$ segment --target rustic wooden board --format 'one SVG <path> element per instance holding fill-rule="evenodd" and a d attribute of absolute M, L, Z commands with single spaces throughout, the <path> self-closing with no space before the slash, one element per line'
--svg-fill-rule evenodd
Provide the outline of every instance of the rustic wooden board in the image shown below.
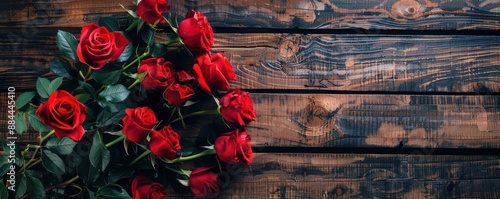
<path fill-rule="evenodd" d="M 399 155 L 353 154 L 289 154 L 274 154 L 256 153 L 251 165 L 243 170 L 233 169 L 237 172 L 227 173 L 223 175 L 233 177 L 229 183 L 221 193 L 221 198 L 360 198 L 500 198 L 500 171 L 500 156 L 475 156 Z M 187 196 L 168 192 L 168 197 L 185 197 Z"/>
<path fill-rule="evenodd" d="M 372 94 L 266 94 L 252 93 L 258 115 L 257 120 L 249 125 L 247 129 L 252 136 L 253 145 L 257 147 L 363 147 L 457 148 L 500 148 L 500 95 L 396 95 Z"/>
<path fill-rule="evenodd" d="M 500 92 L 500 36 L 442 36 L 434 35 L 428 36 L 410 35 L 402 36 L 380 35 L 361 36 L 355 35 L 313 34 L 301 35 L 294 34 L 252 33 L 242 34 L 220 33 L 216 36 L 214 52 L 223 52 L 229 57 L 238 76 L 238 80 L 233 83 L 233 87 L 248 89 L 298 89 L 321 90 L 377 91 L 400 92 Z M 56 29 L 39 29 L 33 36 L 25 37 L 21 28 L 0 30 L 8 37 L 0 37 L 0 85 L 14 84 L 20 89 L 33 89 L 36 77 L 49 75 L 48 63 L 55 55 L 59 55 L 55 41 Z M 159 34 L 157 38 L 158 42 L 165 40 L 164 34 Z M 76 33 L 80 31 L 79 29 L 63 29 Z"/>
<path fill-rule="evenodd" d="M 170 0 L 172 15 L 178 18 L 183 18 L 188 9 L 192 9 L 204 12 L 214 27 L 238 27 L 288 29 L 292 28 L 307 29 L 358 29 L 360 33 L 371 33 L 363 30 L 375 29 L 466 30 L 475 30 L 480 29 L 499 30 L 500 2 L 493 0 L 442 0 L 351 0 L 347 1 L 339 0 L 320 1 L 302 0 L 277 1 L 273 0 L 214 0 L 192 1 Z M 93 0 L 53 0 L 43 1 L 39 0 L 29 1 L 4 0 L 0 4 L 0 26 L 79 27 L 92 21 L 96 21 L 100 16 L 113 16 L 125 22 L 127 15 L 118 5 L 118 2 L 132 9 L 131 0 L 109 0 L 105 1 Z"/>

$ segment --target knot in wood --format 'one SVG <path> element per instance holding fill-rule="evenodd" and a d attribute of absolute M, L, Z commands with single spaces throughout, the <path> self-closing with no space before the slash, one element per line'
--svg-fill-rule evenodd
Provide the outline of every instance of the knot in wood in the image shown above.
<path fill-rule="evenodd" d="M 294 60 L 297 53 L 299 48 L 298 43 L 298 41 L 294 41 L 293 37 L 289 39 L 286 39 L 281 42 L 279 46 L 279 56 L 280 56 L 286 59 L 291 59 L 292 57 Z"/>
<path fill-rule="evenodd" d="M 426 8 L 426 4 L 424 1 L 406 0 L 402 0 L 395 2 L 392 6 L 392 13 L 398 17 L 400 18 L 407 19 L 416 19 L 422 16 Z"/>

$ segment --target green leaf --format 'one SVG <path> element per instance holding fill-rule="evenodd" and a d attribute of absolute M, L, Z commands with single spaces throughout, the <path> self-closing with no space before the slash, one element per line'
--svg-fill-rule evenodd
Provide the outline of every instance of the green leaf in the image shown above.
<path fill-rule="evenodd" d="M 45 146 L 50 150 L 57 154 L 62 155 L 67 155 L 71 153 L 76 145 L 77 145 L 77 142 L 74 141 L 67 137 L 60 138 L 54 137 L 47 142 Z"/>
<path fill-rule="evenodd" d="M 115 85 L 107 86 L 106 86 L 104 90 L 100 93 L 99 92 L 99 97 L 104 98 L 106 101 L 114 103 L 124 101 L 128 96 L 130 92 L 126 87 L 120 84 Z"/>
<path fill-rule="evenodd" d="M 59 77 L 51 81 L 47 90 L 50 97 L 50 93 L 51 94 L 59 88 L 62 83 L 63 79 L 63 77 Z"/>
<path fill-rule="evenodd" d="M 98 179 L 101 174 L 98 169 L 93 166 L 92 165 L 90 162 L 89 157 L 85 155 L 86 156 L 82 156 L 83 160 L 79 165 L 77 168 L 77 172 L 78 174 L 83 180 L 86 185 L 90 185 Z M 85 145 L 83 145 L 85 146 L 79 145 L 82 147 L 89 147 Z"/>
<path fill-rule="evenodd" d="M 164 55 L 167 51 L 167 49 L 166 45 L 162 44 L 155 44 L 154 47 L 153 51 L 151 55 L 153 57 L 160 57 Z"/>
<path fill-rule="evenodd" d="M 0 198 L 4 198 L 7 199 L 8 197 L 8 191 L 6 186 L 3 181 L 4 180 L 0 181 Z"/>
<path fill-rule="evenodd" d="M 112 113 L 116 113 L 114 112 L 120 111 L 116 108 L 115 104 L 107 101 L 98 101 L 99 106 L 100 106 L 106 111 Z"/>
<path fill-rule="evenodd" d="M 82 93 L 83 94 L 79 94 L 75 95 L 75 98 L 77 98 L 77 100 L 84 104 L 89 100 L 91 99 L 91 95 L 90 94 Z"/>
<path fill-rule="evenodd" d="M 50 172 L 57 176 L 60 176 L 65 173 L 65 165 L 63 161 L 58 155 L 54 153 L 49 150 L 42 150 L 42 165 Z"/>
<path fill-rule="evenodd" d="M 82 87 L 85 92 L 89 94 L 91 94 L 94 99 L 96 98 L 96 92 L 94 88 L 89 84 L 85 82 L 79 80 L 78 82 L 80 86 L 81 87 Z"/>
<path fill-rule="evenodd" d="M 44 199 L 46 198 L 46 194 L 42 183 L 39 179 L 31 176 L 27 176 L 27 183 L 26 181 L 27 187 L 27 193 L 30 199 Z"/>
<path fill-rule="evenodd" d="M 141 37 L 144 42 L 145 43 L 149 45 L 147 46 L 152 46 L 154 43 L 154 36 L 153 32 L 150 28 L 146 28 L 141 31 Z"/>
<path fill-rule="evenodd" d="M 114 64 L 106 64 L 102 69 L 93 71 L 91 75 L 91 77 L 99 83 L 107 85 L 109 85 L 117 83 L 121 75 L 121 67 Z"/>
<path fill-rule="evenodd" d="M 16 189 L 15 198 L 19 198 L 25 194 L 26 194 L 27 188 L 27 178 L 25 174 L 21 174 L 21 175 L 16 176 Z"/>
<path fill-rule="evenodd" d="M 44 124 L 43 123 L 38 116 L 37 116 L 35 112 L 29 112 L 28 116 L 29 120 L 30 123 L 33 128 L 37 131 L 44 132 L 48 132 L 52 130 Z"/>
<path fill-rule="evenodd" d="M 0 164 L 1 162 L 0 169 L 0 176 L 4 176 L 10 169 L 10 167 L 12 164 L 8 162 L 8 160 L 7 156 L 3 155 L 1 156 L 0 157 Z"/>
<path fill-rule="evenodd" d="M 27 92 L 26 92 L 18 96 L 16 100 L 16 109 L 20 109 L 29 103 L 33 98 L 36 94 L 35 92 L 31 91 Z"/>
<path fill-rule="evenodd" d="M 129 42 L 129 43 L 125 48 L 121 55 L 118 57 L 117 62 L 124 62 L 128 60 L 135 51 L 134 50 L 134 46 L 132 42 L 130 41 L 132 41 L 126 32 L 121 32 L 127 39 Z"/>
<path fill-rule="evenodd" d="M 124 135 L 122 130 L 118 130 L 120 131 L 105 131 L 104 133 L 111 135 L 117 136 L 121 136 Z"/>
<path fill-rule="evenodd" d="M 62 54 L 68 57 L 69 58 L 76 60 L 76 49 L 78 44 L 76 39 L 74 35 L 70 33 L 65 31 L 59 30 L 57 34 L 56 40 L 58 48 Z"/>
<path fill-rule="evenodd" d="M 65 77 L 69 79 L 70 80 L 74 79 L 73 78 L 70 73 L 71 71 L 71 65 L 65 60 L 58 57 L 56 57 L 48 63 L 52 72 L 57 75 L 61 77 Z"/>
<path fill-rule="evenodd" d="M 92 144 L 91 149 L 89 155 L 90 163 L 96 168 L 100 171 L 104 171 L 108 165 L 110 160 L 110 153 L 102 142 L 99 134 L 95 133 L 94 135 Z"/>
<path fill-rule="evenodd" d="M 120 109 L 119 111 L 115 112 L 102 111 L 98 116 L 97 119 L 99 125 L 97 126 L 102 127 L 103 127 L 119 123 L 121 120 L 125 115 L 125 109 Z"/>
<path fill-rule="evenodd" d="M 132 176 L 134 172 L 134 168 L 132 167 L 124 166 L 122 167 L 118 167 L 111 170 L 108 174 L 108 183 L 112 184 L 116 182 L 121 179 L 130 177 Z"/>
<path fill-rule="evenodd" d="M 49 91 L 50 81 L 48 79 L 40 77 L 38 77 L 36 84 L 36 88 L 39 95 L 43 98 L 48 98 L 50 94 Z"/>
<path fill-rule="evenodd" d="M 120 29 L 119 23 L 115 18 L 111 17 L 103 17 L 99 19 L 98 24 L 99 26 L 103 26 L 107 28 L 108 30 L 113 31 L 119 31 Z"/>
<path fill-rule="evenodd" d="M 96 194 L 96 193 L 87 188 L 86 191 L 87 189 L 87 193 L 89 197 L 89 199 L 97 199 Z"/>
<path fill-rule="evenodd" d="M 129 199 L 132 197 L 130 197 L 125 189 L 119 185 L 115 184 L 111 184 L 104 187 L 100 188 L 97 192 L 98 197 L 104 199 Z"/>
<path fill-rule="evenodd" d="M 25 118 L 25 112 L 18 112 L 15 116 L 14 120 L 15 122 L 15 131 L 20 135 L 28 130 L 27 122 Z"/>

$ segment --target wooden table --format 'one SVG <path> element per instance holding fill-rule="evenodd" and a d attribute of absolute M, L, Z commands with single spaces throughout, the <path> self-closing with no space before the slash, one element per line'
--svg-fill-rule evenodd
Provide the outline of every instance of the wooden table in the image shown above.
<path fill-rule="evenodd" d="M 215 0 L 191 1 L 169 0 L 172 14 L 181 19 L 190 8 L 201 11 L 208 17 L 216 33 L 214 51 L 223 52 L 230 58 L 239 79 L 231 86 L 251 91 L 259 117 L 247 129 L 252 136 L 254 151 L 254 162 L 242 172 L 235 176 L 221 194 L 222 198 L 500 198 L 500 48 L 500 2 L 493 0 L 329 0 L 287 0 Z M 7 86 L 15 86 L 18 92 L 34 89 L 37 76 L 52 77 L 47 62 L 58 53 L 54 37 L 59 28 L 79 35 L 80 27 L 103 16 L 114 16 L 124 23 L 127 15 L 117 4 L 132 6 L 129 0 L 2 0 L 0 7 L 0 84 L 1 92 L 7 92 Z M 6 119 L 2 113 L 0 125 L 3 133 L 7 127 Z M 25 134 L 23 140 L 28 141 L 34 139 L 33 134 Z M 186 196 L 169 193 L 171 197 Z M 6 101 L 6 95 L 1 95 L 2 101 Z M 2 104 L 1 112 L 7 108 Z"/>

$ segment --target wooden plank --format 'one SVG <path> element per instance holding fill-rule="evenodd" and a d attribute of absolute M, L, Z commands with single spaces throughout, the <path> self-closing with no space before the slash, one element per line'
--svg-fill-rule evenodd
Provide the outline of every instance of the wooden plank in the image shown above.
<path fill-rule="evenodd" d="M 385 147 L 436 148 L 500 148 L 500 95 L 412 95 L 352 94 L 268 94 L 252 93 L 253 98 L 257 112 L 257 120 L 249 124 L 247 129 L 252 136 L 253 145 L 257 147 L 363 147 Z"/>
<path fill-rule="evenodd" d="M 189 8 L 204 12 L 214 27 L 238 27 L 287 29 L 291 28 L 310 29 L 358 29 L 360 33 L 372 33 L 367 29 L 458 30 L 476 30 L 481 29 L 496 30 L 500 29 L 499 21 L 500 5 L 497 1 L 465 0 L 356 0 L 345 1 L 341 0 L 320 1 L 300 0 L 279 1 L 271 0 L 215 0 L 193 1 L 170 0 L 172 15 L 182 19 Z M 130 0 L 109 0 L 105 1 L 93 0 L 86 1 L 80 0 L 19 1 L 11 0 L 5 0 L 0 3 L 0 26 L 75 27 L 79 27 L 85 24 L 96 20 L 101 16 L 113 16 L 125 23 L 127 16 L 118 3 L 122 4 L 129 8 L 133 8 Z"/>
<path fill-rule="evenodd" d="M 500 148 L 500 96 L 496 95 L 475 96 L 471 95 L 410 95 L 354 94 L 273 94 L 251 93 L 257 113 L 257 120 L 251 123 L 246 128 L 252 138 L 252 145 L 260 151 L 268 147 L 334 147 L 365 148 L 420 148 L 421 153 L 428 153 L 440 148 L 473 149 L 493 149 Z M 190 118 L 185 121 L 195 123 L 182 135 L 186 137 L 195 136 L 203 124 L 199 118 Z M 7 121 L 7 114 L 0 114 L 0 130 L 2 137 L 6 137 Z M 36 133 L 24 133 L 22 139 L 26 141 L 36 139 Z M 0 100 L 6 101 L 6 95 L 1 95 Z M 6 112 L 6 107 L 0 107 L 0 111 Z"/>
<path fill-rule="evenodd" d="M 369 36 L 318 34 L 307 35 L 250 33 L 246 34 L 218 33 L 216 37 L 214 52 L 223 52 L 229 57 L 238 76 L 238 80 L 232 83 L 233 87 L 248 89 L 293 89 L 330 90 L 412 92 L 500 92 L 500 36 L 427 36 L 409 35 L 405 36 L 373 35 Z M 9 36 L 0 39 L 0 86 L 14 82 L 19 89 L 33 89 L 36 77 L 50 75 L 47 62 L 59 53 L 55 41 L 56 29 L 41 29 L 31 38 L 22 37 L 23 29 L 7 29 L 0 32 Z M 165 34 L 158 34 L 158 43 L 165 39 Z M 68 29 L 77 34 L 80 29 Z"/>
<path fill-rule="evenodd" d="M 220 181 L 229 183 L 218 198 L 496 198 L 500 197 L 500 174 L 499 170 L 500 160 L 499 156 L 463 156 L 451 155 L 447 156 L 411 155 L 339 154 L 271 154 L 255 153 L 253 163 L 241 172 L 226 173 L 222 175 L 234 177 L 229 181 Z M 188 196 L 169 192 L 168 197 L 174 198 Z"/>

